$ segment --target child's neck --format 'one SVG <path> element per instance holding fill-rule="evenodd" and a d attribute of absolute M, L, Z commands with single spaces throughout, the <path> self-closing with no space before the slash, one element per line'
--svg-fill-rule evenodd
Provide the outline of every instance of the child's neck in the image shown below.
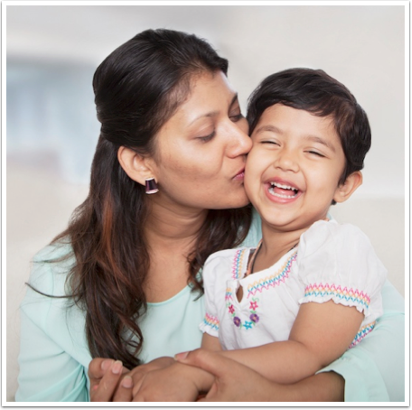
<path fill-rule="evenodd" d="M 282 231 L 276 231 L 262 224 L 262 243 L 258 253 L 255 258 L 253 272 L 257 272 L 268 268 L 276 263 L 284 255 L 297 245 L 301 235 L 306 229 L 294 231 L 280 232 Z"/>

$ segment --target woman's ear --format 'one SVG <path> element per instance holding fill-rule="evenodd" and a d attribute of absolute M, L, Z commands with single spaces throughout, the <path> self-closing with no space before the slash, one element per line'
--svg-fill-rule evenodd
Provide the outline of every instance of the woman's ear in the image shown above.
<path fill-rule="evenodd" d="M 135 181 L 144 186 L 145 186 L 145 180 L 151 178 L 155 178 L 155 177 L 152 171 L 153 167 L 151 163 L 150 157 L 145 157 L 129 148 L 122 146 L 118 149 L 117 155 L 120 164 L 123 169 L 130 178 Z"/>
<path fill-rule="evenodd" d="M 334 199 L 337 203 L 343 202 L 350 198 L 354 191 L 362 184 L 363 178 L 361 171 L 355 171 L 346 178 L 345 182 L 339 185 L 335 192 Z"/>

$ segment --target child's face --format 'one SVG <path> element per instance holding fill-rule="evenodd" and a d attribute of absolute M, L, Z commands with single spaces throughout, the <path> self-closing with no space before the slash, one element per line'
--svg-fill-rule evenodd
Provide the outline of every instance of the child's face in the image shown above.
<path fill-rule="evenodd" d="M 325 218 L 331 203 L 337 194 L 339 180 L 344 170 L 345 157 L 339 137 L 334 128 L 333 121 L 330 117 L 318 117 L 306 111 L 295 109 L 278 103 L 265 110 L 252 134 L 253 147 L 248 156 L 245 173 L 245 187 L 249 198 L 261 216 L 263 222 L 280 229 L 305 229 L 318 220 Z"/>

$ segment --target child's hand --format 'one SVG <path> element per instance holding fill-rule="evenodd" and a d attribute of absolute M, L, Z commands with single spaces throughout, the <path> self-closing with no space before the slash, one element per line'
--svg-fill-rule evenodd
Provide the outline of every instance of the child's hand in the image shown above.
<path fill-rule="evenodd" d="M 134 382 L 133 393 L 133 401 L 160 402 L 186 402 L 195 401 L 199 395 L 199 392 L 203 390 L 202 386 L 210 386 L 214 378 L 202 370 L 175 362 L 174 364 L 159 370 L 155 370 L 145 373 L 144 375 L 138 374 L 136 380 L 134 375 L 133 377 Z"/>
<path fill-rule="evenodd" d="M 202 349 L 198 349 L 183 356 L 177 354 L 176 359 L 180 362 L 203 369 L 215 375 L 215 381 L 206 396 L 198 401 L 219 402 L 248 402 L 255 401 L 259 402 L 268 401 L 281 401 L 286 392 L 286 386 L 281 386 L 268 380 L 253 370 L 233 360 L 224 357 L 215 352 Z"/>

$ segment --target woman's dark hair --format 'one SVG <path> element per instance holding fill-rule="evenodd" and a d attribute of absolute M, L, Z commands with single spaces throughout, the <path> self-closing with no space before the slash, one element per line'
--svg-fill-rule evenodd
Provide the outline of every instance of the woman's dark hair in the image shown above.
<path fill-rule="evenodd" d="M 143 337 L 138 320 L 146 310 L 147 305 L 143 287 L 150 263 L 144 232 L 144 225 L 148 211 L 143 186 L 130 179 L 120 165 L 116 155 L 120 146 L 125 146 L 143 155 L 152 155 L 155 149 L 154 136 L 185 99 L 190 91 L 190 79 L 194 74 L 221 71 L 227 74 L 228 62 L 217 54 L 207 42 L 189 34 L 168 30 L 147 30 L 139 34 L 115 50 L 103 61 L 94 74 L 93 85 L 98 118 L 101 124 L 101 131 L 92 165 L 90 189 L 87 199 L 74 212 L 68 228 L 54 239 L 53 243 L 70 240 L 76 261 L 67 280 L 75 302 L 85 309 L 87 340 L 92 356 L 110 357 L 122 361 L 125 367 L 132 368 L 140 364 L 138 356 L 143 344 Z M 188 280 L 194 290 L 202 291 L 202 283 L 197 274 L 210 254 L 219 250 L 235 246 L 242 242 L 250 228 L 251 212 L 249 206 L 235 210 L 209 210 L 206 220 L 199 233 L 195 249 L 189 257 L 190 273 Z"/>
<path fill-rule="evenodd" d="M 298 109 L 304 110 L 321 117 L 331 116 L 334 121 L 335 129 L 341 141 L 346 160 L 345 168 L 339 182 L 343 183 L 350 174 L 363 168 L 365 156 L 371 145 L 371 131 L 367 115 L 355 98 L 345 86 L 321 70 L 317 70 L 306 68 L 292 68 L 270 75 L 262 81 L 249 98 L 248 104 L 247 117 L 250 127 L 250 133 L 252 133 L 264 111 L 271 106 L 278 103 Z"/>

